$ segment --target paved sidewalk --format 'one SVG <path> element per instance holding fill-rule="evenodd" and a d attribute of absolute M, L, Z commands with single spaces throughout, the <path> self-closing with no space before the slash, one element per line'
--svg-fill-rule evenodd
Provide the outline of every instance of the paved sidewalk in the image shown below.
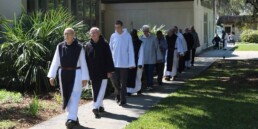
<path fill-rule="evenodd" d="M 195 76 L 209 67 L 212 63 L 218 59 L 223 59 L 223 55 L 227 59 L 258 59 L 258 55 L 257 51 L 254 56 L 253 53 L 247 53 L 235 52 L 227 50 L 208 50 L 199 55 L 196 59 L 195 66 L 179 75 L 179 81 L 175 81 L 165 82 L 165 85 L 161 87 L 155 86 L 155 91 L 151 92 L 144 92 L 142 96 L 133 96 L 127 98 L 128 105 L 124 107 L 118 106 L 116 102 L 114 101 L 113 97 L 105 98 L 104 103 L 106 113 L 102 114 L 101 119 L 95 119 L 94 115 L 93 115 L 91 107 L 91 103 L 83 105 L 84 106 L 79 107 L 79 111 L 78 116 L 80 121 L 81 127 L 78 127 L 78 129 L 122 129 L 131 122 L 139 117 L 143 114 L 150 108 L 161 100 L 161 99 L 166 97 L 182 85 L 186 80 Z M 64 124 L 66 121 L 66 114 L 64 113 L 53 118 L 49 120 L 39 124 L 29 129 L 66 129 Z"/>

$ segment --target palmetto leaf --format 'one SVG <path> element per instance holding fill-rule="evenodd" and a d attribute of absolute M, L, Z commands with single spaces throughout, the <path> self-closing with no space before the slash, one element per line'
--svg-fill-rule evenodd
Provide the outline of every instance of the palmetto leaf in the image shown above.
<path fill-rule="evenodd" d="M 11 69 L 15 71 L 15 76 L 17 75 L 18 79 L 16 80 L 20 80 L 23 85 L 27 86 L 27 88 L 31 88 L 31 86 L 38 90 L 42 88 L 42 86 L 48 86 L 45 88 L 49 89 L 49 84 L 46 76 L 48 69 L 48 62 L 52 60 L 55 49 L 57 44 L 63 40 L 63 32 L 66 27 L 73 27 L 76 31 L 78 30 L 77 34 L 81 35 L 85 35 L 86 27 L 82 22 L 76 22 L 70 12 L 67 10 L 61 8 L 59 9 L 46 11 L 46 12 L 37 11 L 31 14 L 28 14 L 25 12 L 22 13 L 19 18 L 14 17 L 13 25 L 5 24 L 2 25 L 5 42 L 0 45 L 0 67 L 6 67 L 2 69 L 4 69 L 7 71 Z M 88 40 L 87 38 L 83 40 Z M 6 62 L 2 64 L 1 62 Z M 7 76 L 12 76 L 11 74 Z"/>

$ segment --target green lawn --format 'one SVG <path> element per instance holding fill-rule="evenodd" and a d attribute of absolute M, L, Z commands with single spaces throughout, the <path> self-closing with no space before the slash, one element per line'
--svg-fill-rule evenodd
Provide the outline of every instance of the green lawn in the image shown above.
<path fill-rule="evenodd" d="M 235 48 L 236 51 L 258 51 L 258 44 L 250 43 L 237 43 L 237 44 Z"/>
<path fill-rule="evenodd" d="M 126 129 L 257 129 L 258 127 L 258 61 L 225 61 L 214 63 L 211 67 L 200 75 L 188 81 L 183 88 L 180 89 L 163 100 L 149 111 L 138 119 L 127 126 Z M 222 68 L 216 68 L 221 64 L 222 64 Z"/>

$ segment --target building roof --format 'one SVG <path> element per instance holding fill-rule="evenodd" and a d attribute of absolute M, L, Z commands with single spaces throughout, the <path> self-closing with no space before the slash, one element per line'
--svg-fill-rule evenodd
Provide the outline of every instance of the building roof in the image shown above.
<path fill-rule="evenodd" d="M 101 2 L 105 4 L 120 3 L 137 3 L 152 2 L 180 2 L 183 1 L 181 2 L 190 1 L 195 1 L 193 0 L 101 0 Z"/>
<path fill-rule="evenodd" d="M 243 15 L 239 16 L 220 16 L 217 22 L 217 25 L 226 24 L 232 24 L 241 22 L 250 23 L 252 22 L 252 19 L 253 17 L 249 15 Z"/>

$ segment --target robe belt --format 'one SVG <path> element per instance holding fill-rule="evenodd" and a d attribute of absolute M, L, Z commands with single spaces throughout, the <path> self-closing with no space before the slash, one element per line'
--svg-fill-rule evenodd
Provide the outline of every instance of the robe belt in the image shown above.
<path fill-rule="evenodd" d="M 72 70 L 81 69 L 81 67 L 59 67 L 60 69 L 65 70 Z"/>

